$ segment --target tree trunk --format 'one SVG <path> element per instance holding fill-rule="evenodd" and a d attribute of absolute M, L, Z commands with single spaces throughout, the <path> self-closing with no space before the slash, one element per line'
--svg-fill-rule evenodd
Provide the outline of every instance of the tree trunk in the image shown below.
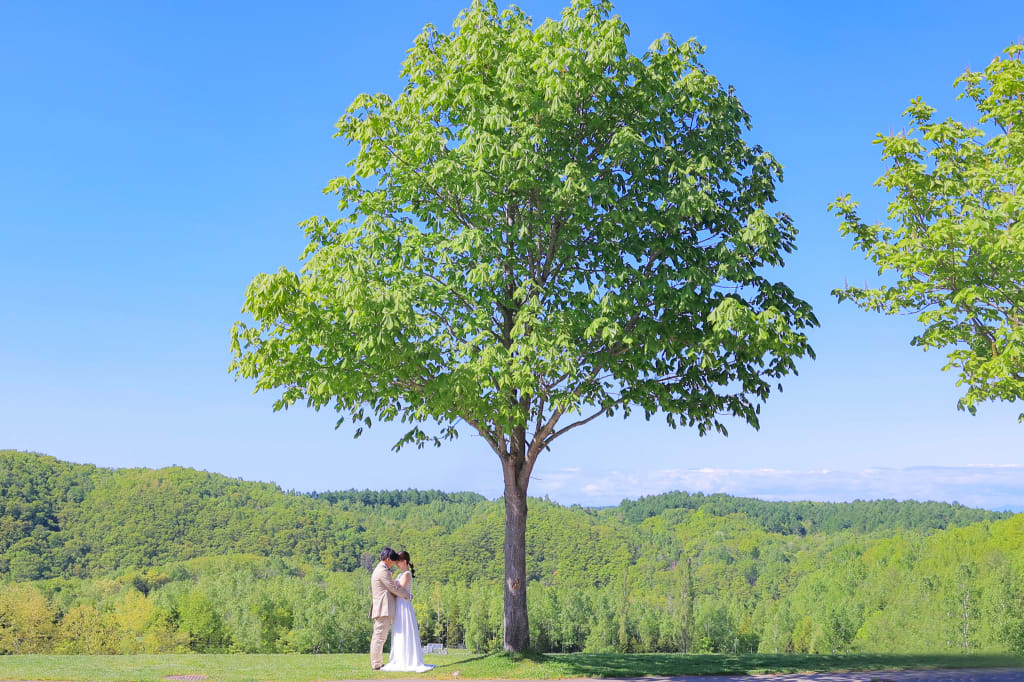
<path fill-rule="evenodd" d="M 529 626 L 527 610 L 526 541 L 527 499 L 526 481 L 521 481 L 517 471 L 511 470 L 506 462 L 504 499 L 506 516 L 504 549 L 505 559 L 504 611 L 504 651 L 522 653 L 529 647 Z"/>

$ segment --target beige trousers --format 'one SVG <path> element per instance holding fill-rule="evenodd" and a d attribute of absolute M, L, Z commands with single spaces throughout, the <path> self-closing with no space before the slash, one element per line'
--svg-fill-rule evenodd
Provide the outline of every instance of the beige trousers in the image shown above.
<path fill-rule="evenodd" d="M 383 647 L 388 636 L 392 621 L 392 616 L 387 616 L 374 618 L 373 631 L 370 646 L 370 657 L 371 667 L 375 669 L 383 666 Z"/>

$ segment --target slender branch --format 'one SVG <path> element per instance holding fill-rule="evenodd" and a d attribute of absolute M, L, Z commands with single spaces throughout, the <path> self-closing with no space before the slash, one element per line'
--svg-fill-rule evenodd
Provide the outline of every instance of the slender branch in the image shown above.
<path fill-rule="evenodd" d="M 568 425 L 561 429 L 551 432 L 550 434 L 544 443 L 546 445 L 565 433 L 573 429 L 586 424 L 600 416 L 607 413 L 609 407 L 606 407 L 599 410 L 593 414 L 585 418 Z M 612 404 L 621 404 L 621 399 Z"/>
<path fill-rule="evenodd" d="M 498 434 L 493 434 L 488 430 L 476 419 L 463 414 L 461 418 L 475 428 L 477 431 L 501 458 L 504 454 L 504 442 L 500 435 L 500 429 Z M 501 443 L 499 446 L 499 439 Z"/>
<path fill-rule="evenodd" d="M 535 461 L 539 455 L 540 451 L 545 447 L 549 441 L 549 436 L 564 412 L 562 409 L 556 409 L 548 420 L 541 426 L 541 421 L 542 417 L 538 414 L 538 428 L 531 441 L 529 450 L 527 454 L 527 458 L 531 463 Z"/>

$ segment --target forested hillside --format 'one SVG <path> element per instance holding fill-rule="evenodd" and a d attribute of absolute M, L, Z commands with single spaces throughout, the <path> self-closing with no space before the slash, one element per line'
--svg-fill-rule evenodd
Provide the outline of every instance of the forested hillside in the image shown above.
<path fill-rule="evenodd" d="M 482 650 L 500 646 L 503 504 L 474 494 L 431 491 L 345 491 L 304 494 L 184 468 L 111 470 L 71 464 L 33 453 L 0 452 L 0 651 L 366 651 L 369 638 L 367 571 L 382 544 L 410 549 L 417 567 L 415 602 L 425 639 Z M 532 499 L 527 543 L 532 641 L 540 649 L 554 651 L 887 651 L 1024 649 L 1024 517 L 945 504 L 886 501 L 843 504 L 766 502 L 720 495 L 669 493 L 602 509 L 568 507 Z"/>
<path fill-rule="evenodd" d="M 804 534 L 810 532 L 834 533 L 848 528 L 863 532 L 880 530 L 911 529 L 926 530 L 968 525 L 979 521 L 1010 517 L 1008 512 L 999 513 L 952 504 L 929 502 L 885 500 L 842 503 L 804 502 L 771 502 L 722 494 L 705 495 L 701 493 L 671 492 L 654 496 L 642 497 L 635 501 L 627 500 L 606 512 L 633 524 L 669 509 L 703 509 L 715 515 L 741 513 L 758 522 L 763 529 L 771 532 Z"/>

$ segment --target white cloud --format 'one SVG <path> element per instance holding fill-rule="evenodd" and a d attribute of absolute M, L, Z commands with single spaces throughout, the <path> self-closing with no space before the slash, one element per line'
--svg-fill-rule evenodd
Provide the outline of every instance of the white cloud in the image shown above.
<path fill-rule="evenodd" d="M 986 465 L 918 466 L 899 469 L 867 468 L 858 471 L 773 469 L 681 468 L 639 472 L 606 471 L 596 472 L 578 468 L 565 468 L 556 473 L 543 476 L 531 487 L 531 494 L 549 494 L 560 502 L 594 505 L 614 505 L 623 499 L 657 494 L 673 490 L 746 496 L 769 500 L 847 501 L 890 498 L 958 502 L 969 506 L 996 509 L 1008 507 L 1019 508 L 1024 502 L 1024 465 Z"/>

